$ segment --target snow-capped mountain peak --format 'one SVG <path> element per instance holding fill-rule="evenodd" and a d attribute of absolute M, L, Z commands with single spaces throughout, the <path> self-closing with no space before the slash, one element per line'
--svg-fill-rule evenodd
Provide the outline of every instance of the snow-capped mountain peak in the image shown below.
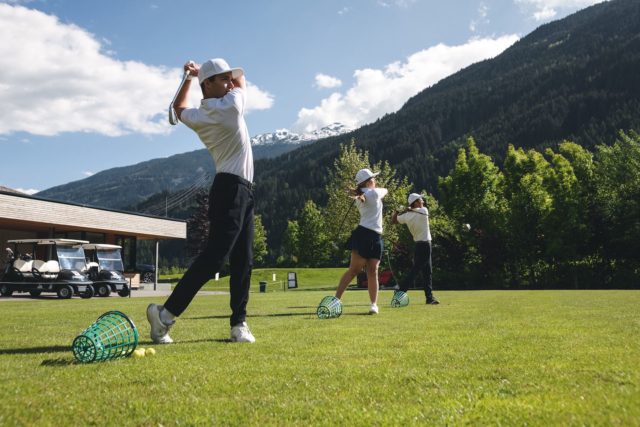
<path fill-rule="evenodd" d="M 254 136 L 251 140 L 252 145 L 288 144 L 299 144 L 338 135 L 354 130 L 340 123 L 333 123 L 329 125 L 309 133 L 300 134 L 292 132 L 287 129 L 279 129 L 271 133 L 265 133 Z"/>

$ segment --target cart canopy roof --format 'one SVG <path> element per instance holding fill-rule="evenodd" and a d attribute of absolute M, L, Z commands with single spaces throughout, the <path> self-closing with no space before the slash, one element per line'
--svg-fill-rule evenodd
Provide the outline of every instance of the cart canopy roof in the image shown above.
<path fill-rule="evenodd" d="M 64 239 L 20 239 L 16 240 L 8 240 L 7 243 L 24 244 L 29 243 L 33 244 L 44 245 L 81 245 L 90 243 L 84 240 Z"/>
<path fill-rule="evenodd" d="M 119 245 L 107 244 L 88 243 L 82 245 L 83 249 L 88 250 L 111 250 L 119 249 L 123 248 Z"/>

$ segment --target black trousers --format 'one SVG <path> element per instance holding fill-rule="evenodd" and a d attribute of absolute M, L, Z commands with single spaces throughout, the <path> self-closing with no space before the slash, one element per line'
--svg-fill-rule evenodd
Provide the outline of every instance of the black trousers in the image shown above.
<path fill-rule="evenodd" d="M 424 290 L 427 300 L 433 299 L 432 278 L 432 261 L 431 257 L 432 247 L 430 241 L 423 241 L 419 242 L 416 242 L 414 255 L 413 266 L 400 285 L 400 290 L 405 291 L 405 293 L 414 282 L 418 274 L 422 273 L 424 282 Z"/>
<path fill-rule="evenodd" d="M 249 298 L 250 281 L 253 262 L 254 209 L 253 185 L 235 174 L 219 173 L 215 176 L 209 195 L 209 216 L 210 226 L 208 244 L 185 273 L 164 305 L 167 310 L 177 316 L 181 315 L 204 284 L 218 273 L 228 258 L 230 265 L 230 307 L 232 311 L 230 321 L 231 327 L 246 320 L 246 308 Z"/>

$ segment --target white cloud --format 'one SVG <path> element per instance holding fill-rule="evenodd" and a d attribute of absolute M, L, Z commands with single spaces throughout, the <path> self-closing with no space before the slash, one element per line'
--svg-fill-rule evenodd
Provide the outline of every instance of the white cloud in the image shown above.
<path fill-rule="evenodd" d="M 415 3 L 417 1 L 415 0 L 392 0 L 388 1 L 384 0 L 378 0 L 378 5 L 382 6 L 383 7 L 389 7 L 394 6 L 402 8 L 406 8 Z"/>
<path fill-rule="evenodd" d="M 83 174 L 84 176 L 89 177 L 95 174 L 94 172 L 90 171 L 84 171 Z"/>
<path fill-rule="evenodd" d="M 355 84 L 345 92 L 335 92 L 321 101 L 319 106 L 311 108 L 302 108 L 298 113 L 298 118 L 293 127 L 296 132 L 310 132 L 334 122 L 339 122 L 355 128 L 376 120 L 385 114 L 395 112 L 411 97 L 442 79 L 473 63 L 496 56 L 519 39 L 515 34 L 496 38 L 473 39 L 463 45 L 451 46 L 440 44 L 413 54 L 404 62 L 395 62 L 388 65 L 383 69 L 363 69 L 354 71 Z"/>
<path fill-rule="evenodd" d="M 315 79 L 314 86 L 320 88 L 332 88 L 339 87 L 343 84 L 340 79 L 321 73 L 317 73 Z"/>
<path fill-rule="evenodd" d="M 481 2 L 478 7 L 477 14 L 478 12 L 478 17 L 470 22 L 469 26 L 470 32 L 475 32 L 479 24 L 487 24 L 490 22 L 488 18 L 489 7 L 483 2 Z"/>
<path fill-rule="evenodd" d="M 551 19 L 561 12 L 568 13 L 599 3 L 603 2 L 603 0 L 514 0 L 516 4 L 521 4 L 527 7 L 533 7 L 532 17 L 537 21 L 546 21 Z"/>
<path fill-rule="evenodd" d="M 23 7 L 0 3 L 0 98 L 0 135 L 20 131 L 38 135 L 49 136 L 67 132 L 84 132 L 115 136 L 132 133 L 149 134 L 168 133 L 171 127 L 167 123 L 168 106 L 175 93 L 182 73 L 181 69 L 149 65 L 135 61 L 121 61 L 114 59 L 112 53 L 105 50 L 109 43 L 75 25 L 61 23 L 56 17 Z M 271 108 L 274 96 L 248 83 L 249 101 L 246 111 Z M 192 84 L 192 99 L 198 106 L 200 97 L 198 84 Z"/>
<path fill-rule="evenodd" d="M 340 16 L 347 14 L 352 9 L 349 7 L 344 7 L 337 12 Z"/>

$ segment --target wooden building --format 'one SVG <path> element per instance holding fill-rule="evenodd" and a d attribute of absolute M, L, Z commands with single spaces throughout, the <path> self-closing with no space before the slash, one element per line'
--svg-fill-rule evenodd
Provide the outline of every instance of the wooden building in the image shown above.
<path fill-rule="evenodd" d="M 156 242 L 154 262 L 157 268 L 158 243 L 162 240 L 175 239 L 186 239 L 186 221 L 152 216 L 43 199 L 21 193 L 2 187 L 0 191 L 0 247 L 3 252 L 8 240 L 35 238 L 65 238 L 87 240 L 93 243 L 117 244 L 123 247 L 123 259 L 126 271 L 134 288 L 139 282 L 139 273 L 136 269 L 136 245 L 139 240 L 152 240 Z M 4 258 L 0 262 L 0 268 L 4 267 Z"/>

